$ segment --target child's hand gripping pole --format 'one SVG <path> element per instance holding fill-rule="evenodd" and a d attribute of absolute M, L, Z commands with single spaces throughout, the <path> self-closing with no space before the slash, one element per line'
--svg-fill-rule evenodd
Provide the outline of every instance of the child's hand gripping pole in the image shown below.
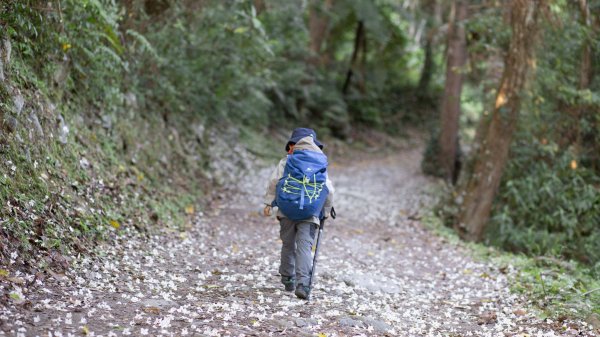
<path fill-rule="evenodd" d="M 263 214 L 266 218 L 267 217 L 272 215 L 272 206 L 270 205 L 266 205 L 263 210 Z"/>
<path fill-rule="evenodd" d="M 310 301 L 311 297 L 312 289 L 313 284 L 316 277 L 316 268 L 317 258 L 319 250 L 321 238 L 322 238 L 325 221 L 326 217 L 320 220 L 320 222 L 319 231 L 316 244 L 315 253 L 314 255 L 312 269 L 310 277 L 308 294 L 307 299 L 307 301 Z M 333 219 L 337 218 L 336 217 L 336 213 L 334 208 L 332 208 L 330 214 Z"/>

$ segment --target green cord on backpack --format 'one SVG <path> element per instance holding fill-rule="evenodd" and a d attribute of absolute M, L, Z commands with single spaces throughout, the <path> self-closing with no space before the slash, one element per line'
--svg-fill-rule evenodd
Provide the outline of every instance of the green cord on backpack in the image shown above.
<path fill-rule="evenodd" d="M 328 163 L 327 158 L 323 153 L 309 150 L 297 150 L 288 156 L 283 176 L 278 182 L 276 192 L 276 198 L 273 205 L 278 207 L 285 216 L 292 220 L 302 220 L 314 217 L 323 218 L 322 210 L 329 192 L 326 185 L 327 175 L 327 167 Z"/>

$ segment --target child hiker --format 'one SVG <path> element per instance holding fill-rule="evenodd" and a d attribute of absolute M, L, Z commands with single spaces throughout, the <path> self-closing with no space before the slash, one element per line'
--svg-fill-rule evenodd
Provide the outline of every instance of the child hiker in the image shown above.
<path fill-rule="evenodd" d="M 285 148 L 288 155 L 280 161 L 270 178 L 265 196 L 265 207 L 263 212 L 265 216 L 271 216 L 274 205 L 279 208 L 277 215 L 280 225 L 280 237 L 282 241 L 281 258 L 279 272 L 286 291 L 295 291 L 295 295 L 302 299 L 306 299 L 310 290 L 309 283 L 312 271 L 312 262 L 311 253 L 315 235 L 321 219 L 327 218 L 331 211 L 334 191 L 333 185 L 327 176 L 327 158 L 322 151 L 323 145 L 318 141 L 314 130 L 306 128 L 297 128 L 293 132 Z"/>

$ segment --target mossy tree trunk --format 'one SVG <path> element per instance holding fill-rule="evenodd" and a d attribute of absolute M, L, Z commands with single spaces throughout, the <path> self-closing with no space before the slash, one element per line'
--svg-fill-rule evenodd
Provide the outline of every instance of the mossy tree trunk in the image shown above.
<path fill-rule="evenodd" d="M 505 66 L 495 102 L 495 106 L 487 128 L 477 130 L 485 133 L 475 158 L 472 174 L 459 189 L 460 209 L 454 229 L 465 239 L 475 241 L 481 240 L 486 225 L 489 219 L 494 199 L 505 167 L 509 156 L 509 149 L 513 135 L 517 125 L 520 105 L 528 71 L 533 61 L 533 53 L 537 34 L 539 12 L 545 8 L 544 4 L 534 0 L 512 0 L 511 5 L 511 24 L 512 34 L 509 49 L 505 58 Z"/>

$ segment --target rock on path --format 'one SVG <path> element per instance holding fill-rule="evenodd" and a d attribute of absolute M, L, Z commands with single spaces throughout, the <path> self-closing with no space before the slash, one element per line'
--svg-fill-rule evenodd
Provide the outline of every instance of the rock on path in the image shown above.
<path fill-rule="evenodd" d="M 321 334 L 328 336 L 542 336 L 575 335 L 592 336 L 593 332 L 579 324 L 561 325 L 537 319 L 524 308 L 525 300 L 509 292 L 505 275 L 495 266 L 477 262 L 469 257 L 469 252 L 448 243 L 424 229 L 417 220 L 424 205 L 430 202 L 426 191 L 433 184 L 419 173 L 420 149 L 408 149 L 386 158 L 367 158 L 331 164 L 331 176 L 337 188 L 336 205 L 339 217 L 326 228 L 318 269 L 318 277 L 311 302 L 307 303 L 284 291 L 277 274 L 280 244 L 276 219 L 258 217 L 258 210 L 269 169 L 262 170 L 240 182 L 229 198 L 214 202 L 205 214 L 197 215 L 190 231 L 145 238 L 127 230 L 114 242 L 104 248 L 102 257 L 76 259 L 73 268 L 64 275 L 56 274 L 43 278 L 30 275 L 20 275 L 23 283 L 1 281 L 1 288 L 5 296 L 0 302 L 0 334 L 14 336 L 313 336 Z"/>

